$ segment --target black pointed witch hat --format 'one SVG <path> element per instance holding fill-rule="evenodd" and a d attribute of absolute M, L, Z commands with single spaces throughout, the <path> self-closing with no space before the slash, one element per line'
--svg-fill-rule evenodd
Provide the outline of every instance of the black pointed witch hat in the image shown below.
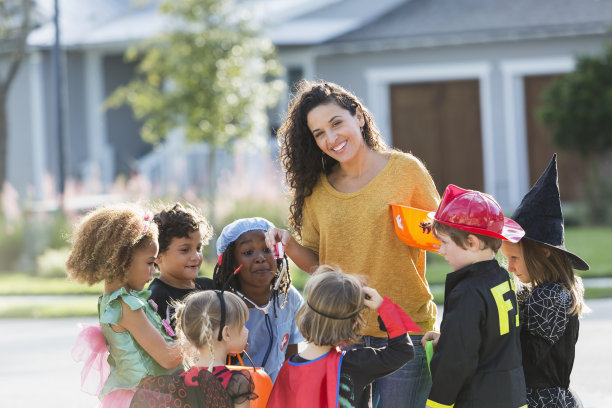
<path fill-rule="evenodd" d="M 565 248 L 564 241 L 564 221 L 561 206 L 558 182 L 556 152 L 552 158 L 547 168 L 523 199 L 511 218 L 519 224 L 525 231 L 524 239 L 528 239 L 562 251 L 568 256 L 575 270 L 588 270 L 589 266 L 585 261 Z"/>

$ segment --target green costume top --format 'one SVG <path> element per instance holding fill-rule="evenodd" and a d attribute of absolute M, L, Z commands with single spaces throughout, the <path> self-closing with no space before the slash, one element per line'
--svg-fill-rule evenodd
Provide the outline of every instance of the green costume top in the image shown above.
<path fill-rule="evenodd" d="M 99 320 L 109 351 L 108 362 L 110 366 L 110 373 L 98 398 L 103 399 L 106 394 L 118 389 L 131 389 L 137 386 L 144 377 L 150 375 L 156 376 L 167 374 L 175 369 L 167 370 L 160 365 L 142 348 L 129 331 L 117 332 L 112 329 L 111 324 L 117 325 L 122 317 L 122 306 L 120 299 L 133 310 L 142 308 L 150 322 L 156 327 L 167 342 L 173 342 L 172 338 L 167 334 L 160 318 L 153 303 L 147 301 L 151 292 L 147 290 L 128 292 L 124 287 L 111 293 L 105 293 L 102 297 L 99 310 Z"/>

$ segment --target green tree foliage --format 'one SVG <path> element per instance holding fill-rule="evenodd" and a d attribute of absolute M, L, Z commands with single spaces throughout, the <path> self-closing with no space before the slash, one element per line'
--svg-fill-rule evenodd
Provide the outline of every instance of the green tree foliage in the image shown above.
<path fill-rule="evenodd" d="M 561 148 L 578 153 L 587 161 L 592 163 L 591 177 L 586 184 L 587 201 L 591 220 L 598 223 L 607 222 L 612 224 L 612 184 L 609 172 L 612 165 L 612 45 L 608 45 L 602 54 L 594 55 L 583 55 L 578 57 L 575 71 L 552 82 L 543 93 L 542 105 L 537 114 L 541 122 L 551 128 L 553 143 Z"/>
<path fill-rule="evenodd" d="M 540 120 L 551 128 L 554 143 L 562 148 L 580 153 L 584 158 L 605 154 L 612 149 L 612 46 L 608 46 L 601 55 L 583 55 L 578 57 L 575 71 L 553 81 L 543 94 L 543 104 L 538 113 Z"/>
<path fill-rule="evenodd" d="M 126 53 L 127 61 L 138 61 L 137 75 L 130 83 L 117 89 L 107 100 L 107 106 L 116 107 L 126 103 L 132 108 L 136 118 L 143 121 L 141 132 L 143 139 L 150 142 L 156 142 L 166 137 L 170 130 L 181 128 L 189 141 L 203 141 L 215 146 L 227 146 L 237 139 L 250 135 L 254 129 L 262 129 L 267 122 L 266 109 L 276 103 L 283 87 L 282 81 L 271 79 L 281 74 L 281 67 L 276 58 L 274 46 L 255 26 L 248 9 L 232 0 L 165 0 L 161 6 L 162 12 L 169 16 L 173 29 L 147 41 L 143 45 L 130 48 Z"/>

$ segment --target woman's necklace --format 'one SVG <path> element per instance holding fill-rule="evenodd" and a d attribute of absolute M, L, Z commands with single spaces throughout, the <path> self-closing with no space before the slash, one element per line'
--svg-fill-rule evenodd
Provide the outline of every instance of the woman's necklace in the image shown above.
<path fill-rule="evenodd" d="M 265 314 L 267 314 L 269 310 L 273 303 L 273 299 L 272 292 L 270 298 L 268 302 L 263 306 L 259 306 L 239 291 L 235 289 L 232 290 L 242 299 L 248 302 L 249 303 L 256 309 L 263 312 Z"/>

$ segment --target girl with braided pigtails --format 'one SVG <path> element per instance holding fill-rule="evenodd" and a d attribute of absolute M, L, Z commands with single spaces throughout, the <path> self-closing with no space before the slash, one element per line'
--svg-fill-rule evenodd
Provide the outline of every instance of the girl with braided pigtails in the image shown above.
<path fill-rule="evenodd" d="M 276 254 L 266 245 L 265 232 L 275 226 L 264 218 L 254 217 L 236 220 L 225 227 L 217 241 L 217 253 L 219 259 L 214 271 L 213 278 L 216 287 L 233 292 L 241 298 L 249 309 L 249 317 L 245 325 L 249 329 L 248 352 L 253 364 L 258 367 L 263 367 L 273 381 L 285 360 L 297 351 L 297 345 L 303 338 L 296 326 L 295 317 L 303 301 L 302 297 L 291 283 L 287 260 L 283 253 Z M 279 244 L 280 252 L 284 252 Z"/>
<path fill-rule="evenodd" d="M 240 298 L 229 292 L 207 290 L 191 293 L 182 301 L 173 301 L 172 306 L 176 311 L 176 326 L 178 341 L 183 354 L 186 371 L 174 374 L 147 378 L 140 386 L 133 398 L 131 408 L 147 408 L 161 406 L 179 407 L 236 408 L 249 408 L 252 400 L 258 399 L 252 377 L 248 370 L 232 370 L 226 366 L 227 355 L 243 352 L 246 345 L 248 331 L 244 325 L 248 317 L 248 310 Z"/>

